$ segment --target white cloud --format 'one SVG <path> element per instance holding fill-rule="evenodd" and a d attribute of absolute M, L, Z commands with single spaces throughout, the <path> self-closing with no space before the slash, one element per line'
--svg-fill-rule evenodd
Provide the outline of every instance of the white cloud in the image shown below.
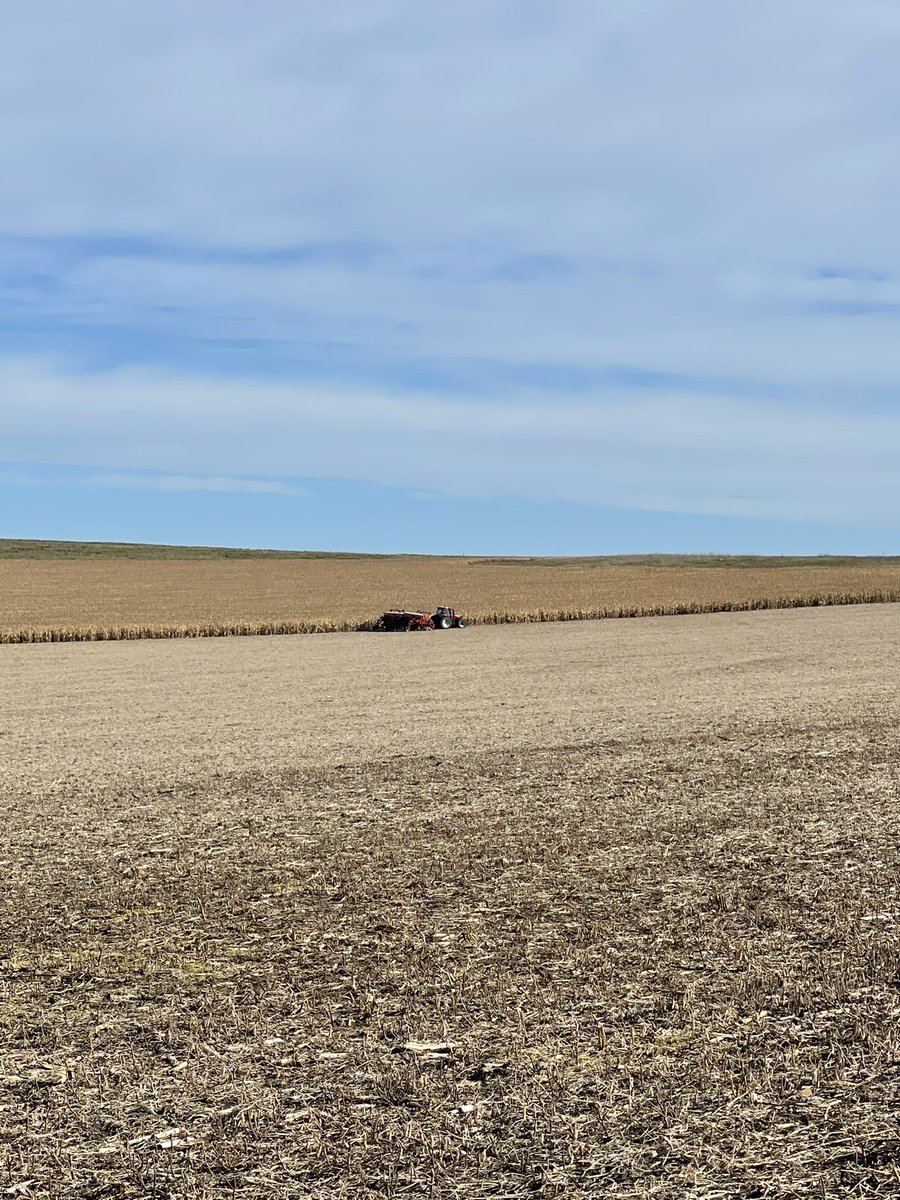
<path fill-rule="evenodd" d="M 347 345 L 389 356 L 399 363 L 487 359 L 524 367 L 550 363 L 588 369 L 618 366 L 652 372 L 728 378 L 791 386 L 816 398 L 840 388 L 858 397 L 860 388 L 891 388 L 900 384 L 900 359 L 892 336 L 900 305 L 900 260 L 897 278 L 880 281 L 815 278 L 809 268 L 711 277 L 702 265 L 689 262 L 647 275 L 625 269 L 615 271 L 582 257 L 572 275 L 529 286 L 506 280 L 471 283 L 423 278 L 397 262 L 368 273 L 330 266 L 194 264 L 108 257 L 72 269 L 70 312 L 77 316 L 84 296 L 90 296 L 95 320 L 195 336 L 199 340 L 252 339 L 264 355 L 268 342 L 297 347 L 299 358 L 312 352 L 328 355 Z M 814 309 L 856 304 L 874 309 L 869 316 L 840 318 Z M 440 262 L 451 274 L 455 264 L 448 254 Z M 159 315 L 165 305 L 175 308 L 171 315 Z"/>
<path fill-rule="evenodd" d="M 456 400 L 425 395 L 399 397 L 387 390 L 356 390 L 233 379 L 216 381 L 181 374 L 133 369 L 87 375 L 66 375 L 37 362 L 0 363 L 0 418 L 6 435 L 4 457 L 14 463 L 40 461 L 114 471 L 113 479 L 148 470 L 232 479 L 246 474 L 277 479 L 350 478 L 450 495 L 517 496 L 690 513 L 710 513 L 900 528 L 900 470 L 896 463 L 900 413 L 859 410 L 788 411 L 772 402 L 723 395 L 608 392 L 601 396 L 563 396 L 541 401 Z"/>
<path fill-rule="evenodd" d="M 289 496 L 309 496 L 308 490 L 280 480 L 222 476 L 156 475 L 121 472 L 101 474 L 43 473 L 7 469 L 0 471 L 0 484 L 15 487 L 43 487 L 106 488 L 118 490 L 167 492 L 171 493 L 194 492 L 265 494 Z"/>
<path fill-rule="evenodd" d="M 892 524 L 900 497 L 891 451 L 898 443 L 900 248 L 894 233 L 900 192 L 895 116 L 900 107 L 900 7 L 892 0 L 763 0 L 747 6 L 708 0 L 557 1 L 461 0 L 450 7 L 409 0 L 271 0 L 260 9 L 237 0 L 0 3 L 5 37 L 0 42 L 0 234 L 10 239 L 0 293 L 37 347 L 45 325 L 121 338 L 122 356 L 162 358 L 157 368 L 81 373 L 41 360 L 0 363 L 6 457 L 191 477 L 318 476 L 362 478 L 427 490 L 543 496 L 691 511 Z M 535 370 L 549 365 L 614 377 L 617 369 L 651 376 L 638 387 L 587 385 L 577 394 Z M 470 392 L 455 402 L 424 384 L 416 395 L 382 381 L 458 367 Z M 202 355 L 236 344 L 245 378 L 203 378 Z M 274 384 L 267 369 L 277 353 L 329 383 Z M 304 259 L 265 252 L 326 244 L 347 250 Z M 172 342 L 188 346 L 179 365 L 161 361 Z M 529 281 L 529 262 L 561 266 Z M 371 362 L 380 382 L 354 386 Z"/>
<path fill-rule="evenodd" d="M 155 476 L 121 473 L 83 476 L 79 481 L 82 486 L 134 490 L 146 490 L 168 492 L 199 492 L 269 494 L 289 496 L 302 496 L 308 494 L 306 490 L 293 485 L 274 480 L 264 480 L 219 476 L 161 475 Z"/>
<path fill-rule="evenodd" d="M 221 244 L 282 245 L 352 233 L 396 245 L 433 247 L 443 239 L 506 238 L 580 254 L 601 239 L 605 252 L 637 251 L 753 258 L 759 249 L 802 253 L 824 233 L 834 248 L 882 254 L 876 233 L 860 217 L 892 213 L 896 172 L 892 156 L 900 15 L 893 0 L 803 0 L 724 6 L 720 0 L 642 0 L 618 7 L 585 0 L 526 6 L 518 0 L 462 0 L 449 10 L 408 0 L 344 0 L 339 18 L 312 0 L 270 0 L 262 14 L 238 0 L 196 0 L 189 6 L 138 0 L 113 8 L 104 0 L 37 0 L 29 6 L 5 4 L 2 47 L 4 178 L 0 217 L 7 232 L 72 234 L 123 233 Z"/>

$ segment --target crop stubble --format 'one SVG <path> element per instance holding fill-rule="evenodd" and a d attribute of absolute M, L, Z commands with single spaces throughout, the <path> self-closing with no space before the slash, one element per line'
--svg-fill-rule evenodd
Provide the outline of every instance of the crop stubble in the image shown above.
<path fill-rule="evenodd" d="M 0 725 L 18 763 L 0 775 L 7 820 L 2 918 L 7 938 L 0 1001 L 3 1042 L 0 1156 L 13 1194 L 86 1197 L 505 1196 L 731 1197 L 897 1195 L 900 942 L 897 935 L 898 611 L 881 607 L 473 631 L 457 639 L 289 639 L 273 642 L 4 647 Z M 161 708 L 170 696 L 183 744 L 174 748 Z"/>
<path fill-rule="evenodd" d="M 379 559 L 212 559 L 180 560 L 86 559 L 58 560 L 0 558 L 0 642 L 338 631 L 356 628 L 389 607 L 430 609 L 439 602 L 455 605 L 476 621 L 487 623 L 746 609 L 816 604 L 886 601 L 900 599 L 900 567 L 896 564 L 725 567 L 621 565 L 570 562 L 555 566 L 475 559 L 405 558 Z"/>

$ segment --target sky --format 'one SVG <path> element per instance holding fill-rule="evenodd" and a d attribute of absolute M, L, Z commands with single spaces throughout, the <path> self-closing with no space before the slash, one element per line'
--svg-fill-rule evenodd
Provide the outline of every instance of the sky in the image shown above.
<path fill-rule="evenodd" d="M 0 0 L 0 536 L 462 554 L 593 554 L 633 552 L 900 553 L 900 71 L 900 7 L 895 0 L 634 0 L 614 5 L 591 0 L 345 0 L 330 6 L 303 0 Z"/>

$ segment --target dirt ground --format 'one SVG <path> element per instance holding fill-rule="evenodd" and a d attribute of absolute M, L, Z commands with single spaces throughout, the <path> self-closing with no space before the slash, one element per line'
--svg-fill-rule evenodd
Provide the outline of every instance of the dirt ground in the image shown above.
<path fill-rule="evenodd" d="M 5 812 L 0 928 L 0 1195 L 87 1199 L 142 1198 L 578 1197 L 752 1198 L 900 1195 L 900 882 L 898 844 L 900 606 L 890 605 L 466 630 L 457 634 L 377 635 L 0 647 L 0 800 Z"/>
<path fill-rule="evenodd" d="M 900 703 L 900 606 L 876 606 L 517 626 L 409 635 L 369 634 L 197 640 L 184 643 L 148 642 L 0 646 L 0 745 L 6 749 L 0 769 L 16 778 L 107 780 L 138 777 L 175 781 L 189 774 L 363 762 L 402 756 L 577 745 L 616 737 L 673 736 L 773 722 L 789 728 L 798 721 L 897 714 Z"/>

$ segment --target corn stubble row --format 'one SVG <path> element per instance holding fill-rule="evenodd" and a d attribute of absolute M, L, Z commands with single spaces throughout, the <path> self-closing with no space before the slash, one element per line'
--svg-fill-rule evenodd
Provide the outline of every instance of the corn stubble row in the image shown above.
<path fill-rule="evenodd" d="M 494 611 L 466 614 L 472 625 L 524 624 L 669 616 L 900 602 L 900 588 L 859 591 L 828 592 L 721 600 L 702 600 L 562 609 L 537 609 L 522 611 Z M 19 644 L 62 642 L 125 641 L 129 640 L 293 635 L 374 631 L 374 621 L 323 618 L 318 620 L 222 621 L 110 625 L 82 625 L 67 627 L 29 627 L 0 629 L 0 644 Z"/>

